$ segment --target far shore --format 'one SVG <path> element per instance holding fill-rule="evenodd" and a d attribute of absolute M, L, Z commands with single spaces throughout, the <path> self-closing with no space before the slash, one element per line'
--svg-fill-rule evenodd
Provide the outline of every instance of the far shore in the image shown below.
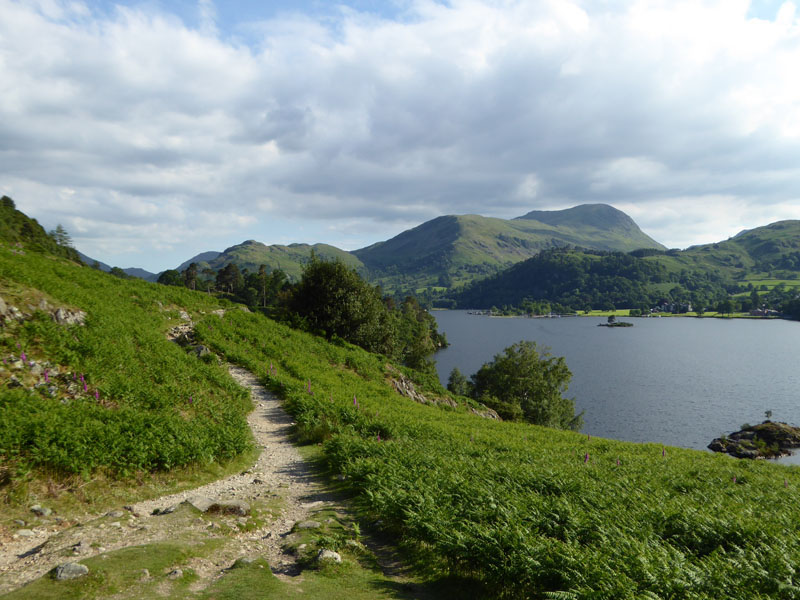
<path fill-rule="evenodd" d="M 487 316 L 495 318 L 512 317 L 547 318 L 597 317 L 607 317 L 612 316 L 642 319 L 651 318 L 677 318 L 690 317 L 702 319 L 708 318 L 723 319 L 779 320 L 793 320 L 786 317 L 773 315 L 763 316 L 741 312 L 733 313 L 720 313 L 711 311 L 700 314 L 695 312 L 675 313 L 658 312 L 645 315 L 630 315 L 630 309 L 619 309 L 612 311 L 593 310 L 588 312 L 582 311 L 574 313 L 543 315 L 519 314 L 490 314 L 488 310 L 478 309 L 462 309 L 432 308 L 433 311 L 463 310 L 473 313 L 477 316 Z"/>

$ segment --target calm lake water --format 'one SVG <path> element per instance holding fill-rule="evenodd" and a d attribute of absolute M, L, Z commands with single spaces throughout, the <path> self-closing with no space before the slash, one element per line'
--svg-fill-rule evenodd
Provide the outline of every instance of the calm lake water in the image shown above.
<path fill-rule="evenodd" d="M 438 376 L 445 386 L 451 369 L 457 367 L 468 377 L 507 346 L 525 339 L 550 348 L 552 355 L 564 357 L 573 375 L 566 396 L 574 397 L 577 411 L 585 411 L 583 432 L 600 437 L 702 449 L 715 437 L 738 430 L 742 424 L 762 422 L 766 410 L 772 410 L 772 419 L 795 424 L 800 423 L 800 322 L 776 320 L 733 320 L 682 318 L 624 318 L 636 326 L 629 328 L 598 327 L 605 319 L 586 317 L 552 319 L 510 318 L 470 315 L 463 311 L 433 311 L 440 330 L 446 332 L 450 347 L 436 354 Z M 800 453 L 783 461 L 800 465 Z"/>

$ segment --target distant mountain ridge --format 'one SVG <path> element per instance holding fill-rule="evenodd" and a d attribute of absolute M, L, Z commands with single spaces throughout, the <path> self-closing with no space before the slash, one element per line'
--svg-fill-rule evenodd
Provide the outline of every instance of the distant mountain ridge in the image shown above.
<path fill-rule="evenodd" d="M 573 246 L 599 250 L 629 251 L 642 248 L 661 249 L 666 248 L 645 234 L 628 215 L 608 205 L 582 205 L 560 211 L 533 211 L 517 218 L 509 220 L 473 215 L 452 215 L 435 218 L 384 242 L 380 242 L 353 252 L 367 267 L 370 278 L 390 289 L 397 286 L 400 273 L 415 287 L 438 285 L 446 287 L 467 283 L 478 278 L 496 273 L 513 264 L 534 256 L 542 250 L 555 247 Z"/>
<path fill-rule="evenodd" d="M 641 248 L 663 250 L 664 246 L 645 234 L 627 214 L 608 205 L 600 204 L 586 204 L 567 209 L 552 211 L 533 211 L 511 220 L 473 215 L 444 215 L 423 223 L 390 239 L 350 252 L 325 244 L 268 245 L 254 240 L 248 240 L 219 252 L 211 251 L 201 253 L 179 265 L 176 270 L 182 271 L 195 262 L 200 270 L 209 269 L 217 271 L 231 262 L 241 269 L 256 270 L 264 263 L 270 270 L 281 269 L 296 281 L 313 253 L 325 260 L 340 260 L 389 293 L 414 294 L 423 288 L 459 286 L 499 272 L 548 248 L 570 246 L 599 250 L 629 251 Z"/>

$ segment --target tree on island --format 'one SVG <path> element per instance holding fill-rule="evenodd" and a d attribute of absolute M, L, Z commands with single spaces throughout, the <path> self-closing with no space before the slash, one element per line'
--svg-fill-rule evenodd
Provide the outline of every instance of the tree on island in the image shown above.
<path fill-rule="evenodd" d="M 575 415 L 574 400 L 562 397 L 567 388 L 572 375 L 563 357 L 554 357 L 545 349 L 540 351 L 535 342 L 522 341 L 507 348 L 490 362 L 483 365 L 479 371 L 472 376 L 473 388 L 473 397 L 494 409 L 506 420 L 524 420 L 534 424 L 563 429 L 580 430 L 583 424 L 582 413 Z"/>

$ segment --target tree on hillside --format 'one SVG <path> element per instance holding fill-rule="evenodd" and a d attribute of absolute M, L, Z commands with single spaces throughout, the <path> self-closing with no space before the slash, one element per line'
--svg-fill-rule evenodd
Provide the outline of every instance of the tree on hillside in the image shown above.
<path fill-rule="evenodd" d="M 371 351 L 391 355 L 393 347 L 392 331 L 389 314 L 385 309 L 379 292 L 365 281 L 353 270 L 340 261 L 325 262 L 312 255 L 311 261 L 304 268 L 302 277 L 288 300 L 288 308 L 303 321 L 307 329 L 323 333 L 328 339 L 337 336 Z"/>
<path fill-rule="evenodd" d="M 59 246 L 66 247 L 72 247 L 72 241 L 71 237 L 66 230 L 61 224 L 58 224 L 55 230 L 51 230 L 48 234 Z"/>
<path fill-rule="evenodd" d="M 166 270 L 160 274 L 156 282 L 163 285 L 178 286 L 183 286 L 184 282 L 182 276 L 178 271 L 174 269 L 169 269 L 171 270 Z"/>
<path fill-rule="evenodd" d="M 450 392 L 458 395 L 465 396 L 469 394 L 469 383 L 467 379 L 456 366 L 451 372 L 448 379 L 447 388 Z"/>
<path fill-rule="evenodd" d="M 192 289 L 196 289 L 197 283 L 198 271 L 198 267 L 196 263 L 192 262 L 189 266 L 183 273 L 184 284 L 188 288 Z"/>
<path fill-rule="evenodd" d="M 244 284 L 244 279 L 238 267 L 233 263 L 229 263 L 217 273 L 216 280 L 217 287 L 221 290 L 227 291 L 229 293 L 234 294 L 241 290 Z"/>
<path fill-rule="evenodd" d="M 479 371 L 472 376 L 473 388 L 473 397 L 493 408 L 506 420 L 523 420 L 536 424 L 562 429 L 580 430 L 582 423 L 582 414 L 575 415 L 574 401 L 563 397 L 572 375 L 562 357 L 552 357 L 547 350 L 540 351 L 535 342 L 522 341 L 507 348 L 490 362 L 483 365 Z"/>

